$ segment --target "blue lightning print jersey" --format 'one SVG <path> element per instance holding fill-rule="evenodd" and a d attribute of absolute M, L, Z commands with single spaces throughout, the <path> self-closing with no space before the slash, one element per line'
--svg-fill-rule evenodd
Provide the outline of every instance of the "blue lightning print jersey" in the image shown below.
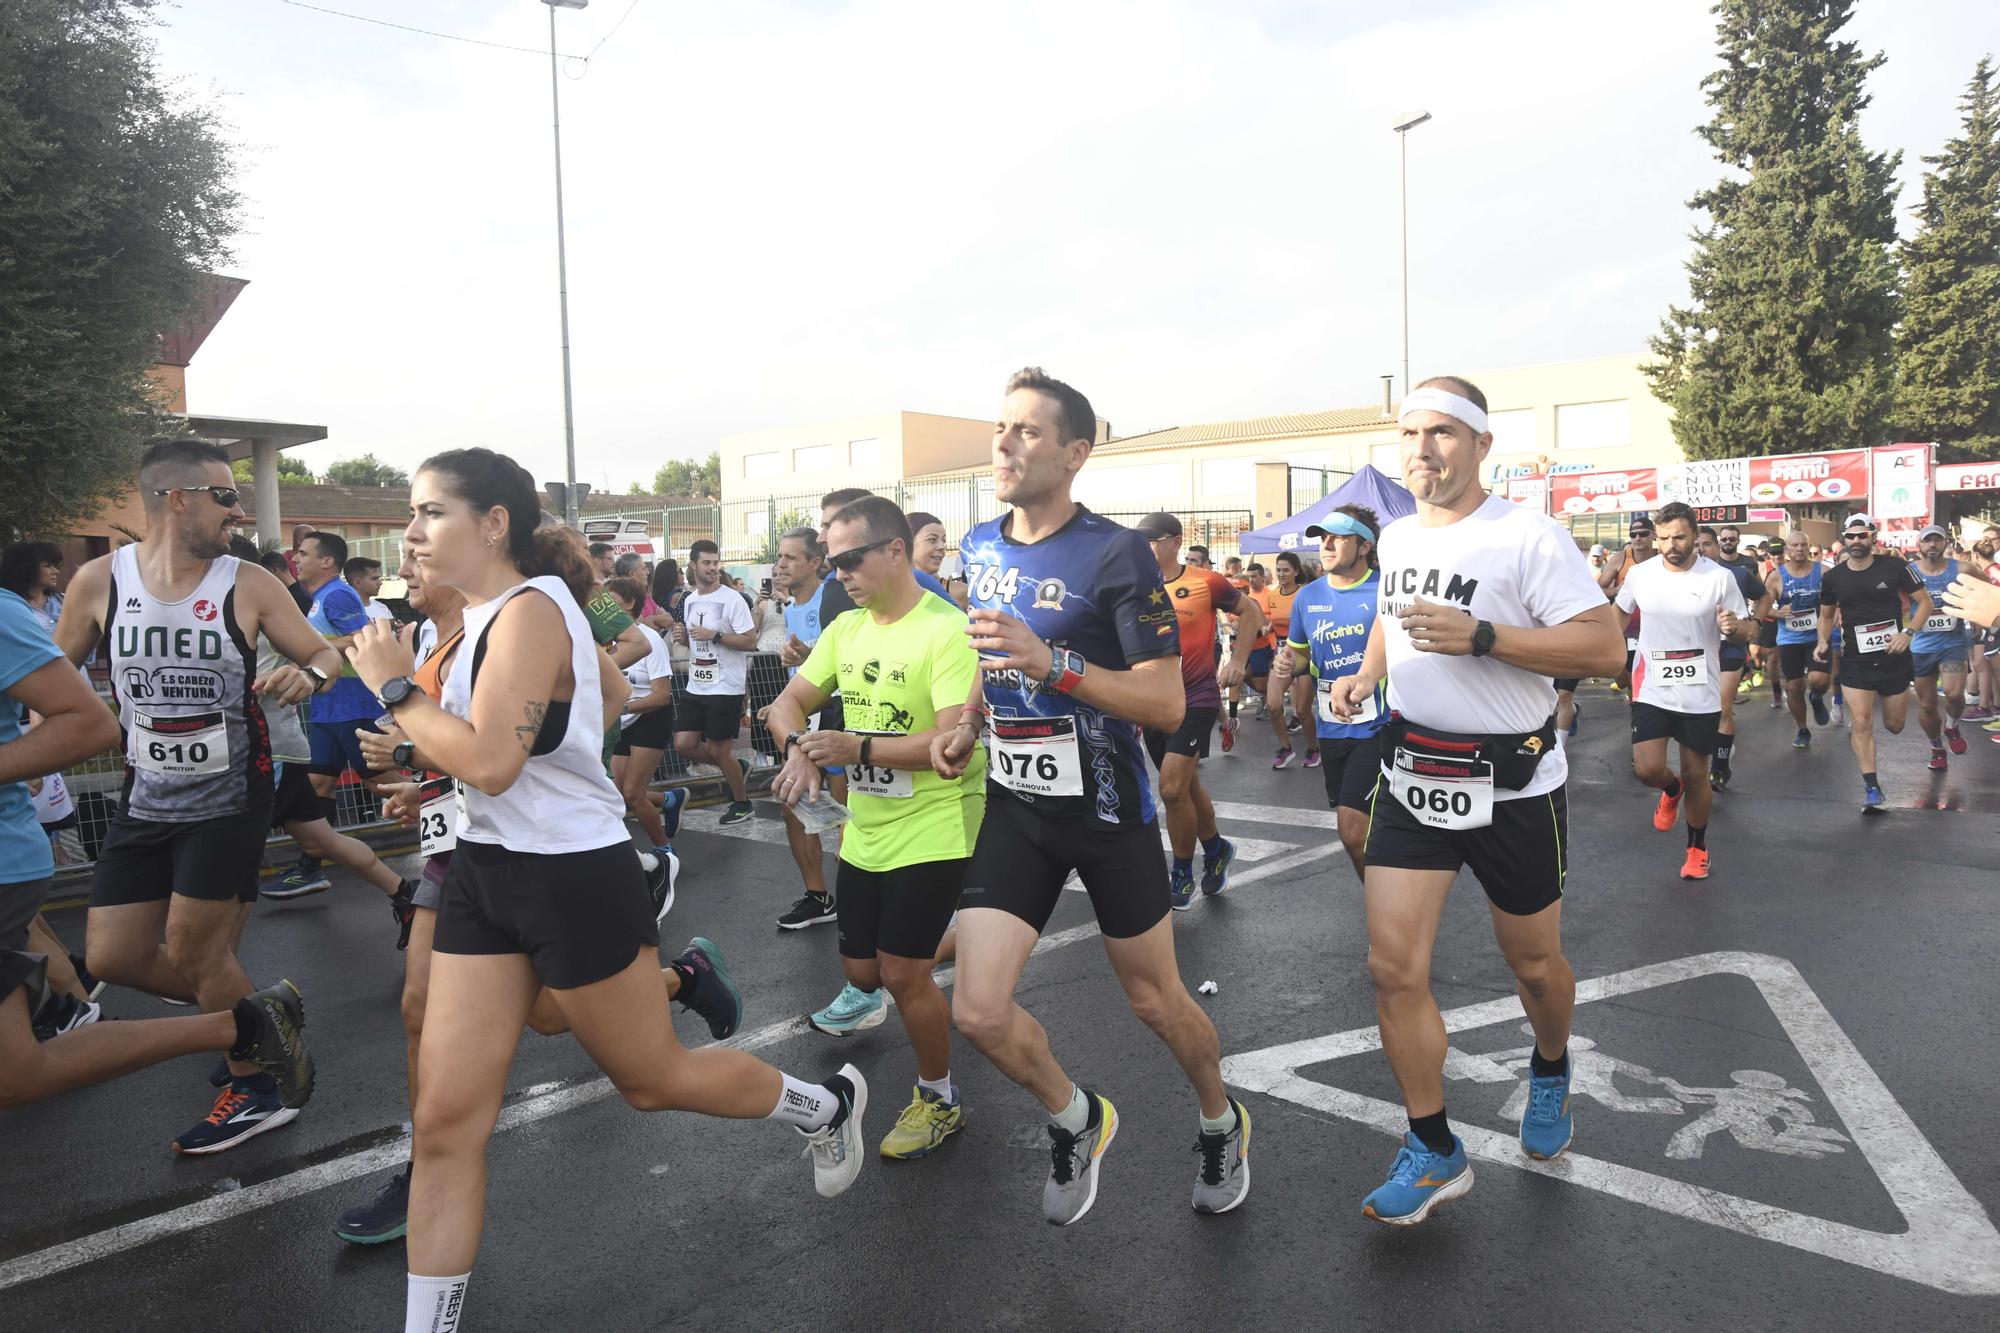
<path fill-rule="evenodd" d="M 1123 670 L 1143 661 L 1180 655 L 1177 619 L 1149 545 L 1142 536 L 1080 506 L 1069 522 L 1053 535 L 1028 545 L 1007 536 L 1011 514 L 976 526 L 962 539 L 961 553 L 971 608 L 1003 611 L 1025 620 L 1034 633 L 1055 648 L 1077 651 L 1089 666 Z M 1140 727 L 1066 695 L 1045 690 L 1013 671 L 986 673 L 984 695 L 989 712 L 989 799 L 1016 799 L 1049 817 L 1128 825 L 1148 825 L 1157 818 Z"/>

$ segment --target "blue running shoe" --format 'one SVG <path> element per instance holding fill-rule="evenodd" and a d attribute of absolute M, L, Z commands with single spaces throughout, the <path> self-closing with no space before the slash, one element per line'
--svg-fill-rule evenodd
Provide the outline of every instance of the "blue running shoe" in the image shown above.
<path fill-rule="evenodd" d="M 1811 743 L 1811 730 L 1802 728 L 1797 733 L 1792 743 L 1793 748 L 1803 750 L 1809 748 Z"/>
<path fill-rule="evenodd" d="M 1871 785 L 1864 785 L 1864 797 L 1862 809 L 1863 814 L 1879 814 L 1883 812 L 1885 805 L 1885 796 L 1879 787 Z"/>
<path fill-rule="evenodd" d="M 1237 851 L 1232 841 L 1225 838 L 1221 840 L 1221 850 L 1213 857 L 1204 857 L 1200 886 L 1204 896 L 1213 896 L 1224 891 L 1226 887 L 1228 872 Z"/>
<path fill-rule="evenodd" d="M 1582 713 L 1580 705 L 1573 704 L 1572 721 L 1568 729 L 1568 736 L 1573 739 L 1577 736 Z"/>
<path fill-rule="evenodd" d="M 829 1005 L 809 1015 L 807 1021 L 812 1028 L 828 1035 L 842 1036 L 879 1026 L 886 1019 L 887 1009 L 882 989 L 871 992 L 861 990 L 850 983 L 846 985 Z"/>
<path fill-rule="evenodd" d="M 406 1166 L 397 1172 L 370 1201 L 342 1212 L 336 1223 L 336 1234 L 348 1243 L 368 1245 L 390 1242 L 405 1237 L 407 1226 L 410 1167 Z"/>
<path fill-rule="evenodd" d="M 1185 869 L 1175 866 L 1170 871 L 1170 899 L 1173 910 L 1184 911 L 1191 908 L 1195 893 L 1195 882 L 1191 868 Z"/>
<path fill-rule="evenodd" d="M 682 788 L 668 788 L 663 794 L 662 818 L 667 841 L 670 844 L 679 831 L 683 810 L 688 798 L 686 790 Z"/>
<path fill-rule="evenodd" d="M 1525 1152 L 1535 1160 L 1550 1160 L 1561 1154 L 1570 1143 L 1573 1133 L 1573 1119 L 1570 1110 L 1571 1072 L 1574 1064 L 1567 1064 L 1563 1075 L 1539 1077 L 1530 1074 L 1528 1106 L 1523 1114 L 1520 1129 L 1520 1141 Z"/>
<path fill-rule="evenodd" d="M 1414 1133 L 1407 1133 L 1385 1183 L 1365 1197 L 1363 1204 L 1364 1217 L 1389 1225 L 1410 1226 L 1423 1222 L 1437 1205 L 1468 1193 L 1474 1179 L 1462 1142 L 1454 1135 L 1453 1152 L 1447 1156 L 1431 1152 Z"/>
<path fill-rule="evenodd" d="M 175 1139 L 171 1145 L 175 1152 L 187 1155 L 200 1155 L 221 1152 L 263 1132 L 287 1124 L 297 1116 L 298 1108 L 284 1106 L 272 1075 L 258 1075 L 233 1081 L 221 1091 L 209 1115 L 201 1122 Z"/>
<path fill-rule="evenodd" d="M 1831 719 L 1824 695 L 1811 695 L 1809 700 L 1813 717 L 1815 724 L 1824 727 L 1830 725 Z"/>

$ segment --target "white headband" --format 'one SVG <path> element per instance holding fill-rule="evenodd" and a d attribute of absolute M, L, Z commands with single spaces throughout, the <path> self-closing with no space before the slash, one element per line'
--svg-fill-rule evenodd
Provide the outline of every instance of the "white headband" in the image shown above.
<path fill-rule="evenodd" d="M 1421 387 L 1407 394 L 1402 401 L 1399 413 L 1399 424 L 1415 412 L 1428 410 L 1436 411 L 1455 418 L 1468 425 L 1476 435 L 1487 433 L 1489 426 L 1486 412 L 1467 398 L 1436 387 Z"/>

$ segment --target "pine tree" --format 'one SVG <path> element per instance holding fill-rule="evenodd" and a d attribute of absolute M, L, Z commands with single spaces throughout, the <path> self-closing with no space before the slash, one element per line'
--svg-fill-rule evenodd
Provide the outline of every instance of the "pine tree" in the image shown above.
<path fill-rule="evenodd" d="M 1960 101 L 1963 131 L 1937 155 L 1926 157 L 1922 202 L 1916 210 L 1922 229 L 1903 246 L 1906 308 L 1898 339 L 1898 422 L 1905 439 L 1939 442 L 1941 458 L 1980 462 L 2000 454 L 2000 90 L 1990 56 L 1980 59 Z"/>
<path fill-rule="evenodd" d="M 1691 459 L 1724 458 L 1869 445 L 1885 440 L 1893 393 L 1892 331 L 1898 315 L 1893 180 L 1901 155 L 1869 153 L 1860 139 L 1858 119 L 1868 102 L 1863 83 L 1882 60 L 1836 38 L 1851 16 L 1854 0 L 1717 0 L 1718 46 L 1723 66 L 1702 81 L 1714 117 L 1698 131 L 1729 171 L 1719 183 L 1689 200 L 1708 220 L 1693 233 L 1689 306 L 1671 308 L 1651 346 L 1659 361 L 1648 371 L 1656 396 L 1673 407 L 1675 439 Z"/>

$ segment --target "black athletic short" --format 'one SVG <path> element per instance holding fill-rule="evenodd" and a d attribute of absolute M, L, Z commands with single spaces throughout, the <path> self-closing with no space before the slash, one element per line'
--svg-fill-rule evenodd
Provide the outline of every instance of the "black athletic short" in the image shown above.
<path fill-rule="evenodd" d="M 612 752 L 617 755 L 629 755 L 634 747 L 664 751 L 672 749 L 675 729 L 675 711 L 672 706 L 636 716 L 631 726 L 623 728 Z"/>
<path fill-rule="evenodd" d="M 13 951 L 23 951 L 27 947 L 30 926 L 46 901 L 53 882 L 52 875 L 35 879 L 0 884 L 0 955 Z M 0 997 L 6 992 L 0 989 Z"/>
<path fill-rule="evenodd" d="M 1426 826 L 1408 812 L 1386 782 L 1380 782 L 1371 804 L 1370 824 L 1363 852 L 1364 866 L 1453 871 L 1469 867 L 1496 908 L 1511 915 L 1532 915 L 1561 899 L 1566 872 L 1567 830 L 1566 786 L 1538 796 L 1495 801 L 1493 824 L 1483 829 L 1452 831 Z"/>
<path fill-rule="evenodd" d="M 1341 738 L 1321 737 L 1318 741 L 1329 808 L 1345 807 L 1366 813 L 1380 777 L 1379 740 L 1375 735 L 1365 738 Z"/>
<path fill-rule="evenodd" d="M 1578 688 L 1581 678 L 1552 678 L 1552 685 L 1557 692 L 1573 692 Z"/>
<path fill-rule="evenodd" d="M 1219 709 L 1213 706 L 1188 706 L 1179 729 L 1169 733 L 1148 728 L 1143 731 L 1144 744 L 1157 769 L 1161 764 L 1167 754 L 1185 755 L 1197 758 L 1208 758 L 1211 734 Z"/>
<path fill-rule="evenodd" d="M 1871 691 L 1886 697 L 1901 695 L 1910 689 L 1914 679 L 1914 656 L 1907 651 L 1900 654 L 1868 654 L 1864 656 L 1843 657 L 1839 681 L 1843 688 Z"/>
<path fill-rule="evenodd" d="M 739 737 L 745 699 L 745 695 L 711 695 L 690 693 L 680 696 L 675 705 L 675 734 L 698 733 L 707 741 L 732 741 Z"/>
<path fill-rule="evenodd" d="M 327 801 L 313 790 L 310 779 L 311 771 L 307 763 L 296 761 L 282 761 L 277 764 L 278 771 L 271 817 L 270 828 L 279 830 L 288 822 L 308 822 L 327 818 Z"/>
<path fill-rule="evenodd" d="M 1635 744 L 1664 739 L 1674 741 L 1688 749 L 1704 755 L 1714 755 L 1718 741 L 1720 712 L 1688 713 L 1671 710 L 1642 702 L 1634 702 L 1630 707 L 1632 740 Z"/>
<path fill-rule="evenodd" d="M 1781 672 L 1786 681 L 1799 679 L 1809 674 L 1827 674 L 1831 669 L 1831 664 L 1817 662 L 1812 658 L 1817 646 L 1812 643 L 1792 643 L 1777 645 Z"/>
<path fill-rule="evenodd" d="M 187 823 L 158 822 L 134 818 L 121 811 L 112 816 L 95 865 L 90 901 L 92 908 L 164 901 L 174 894 L 205 901 L 255 901 L 271 817 L 271 806 L 261 803 L 250 811 Z"/>
<path fill-rule="evenodd" d="M 994 908 L 1016 915 L 1040 932 L 1060 899 L 1068 873 L 1074 868 L 1088 893 L 1103 936 L 1128 939 L 1153 928 L 1171 909 L 1166 863 L 1157 823 L 1108 825 L 1093 819 L 1051 819 L 1037 814 L 997 783 L 988 782 L 985 817 L 959 900 L 959 909 Z"/>
<path fill-rule="evenodd" d="M 1246 679 L 1263 679 L 1268 677 L 1274 660 L 1274 648 L 1258 647 L 1251 650 L 1247 657 L 1245 672 Z"/>
<path fill-rule="evenodd" d="M 842 859 L 837 865 L 836 892 L 840 954 L 858 960 L 874 959 L 879 953 L 910 959 L 933 959 L 957 905 L 970 858 L 959 858 L 876 871 L 864 870 Z"/>
<path fill-rule="evenodd" d="M 1781 647 L 1778 640 L 1778 634 L 1780 626 L 1778 620 L 1764 620 L 1759 622 L 1759 628 L 1757 640 L 1759 645 L 1766 648 Z"/>
<path fill-rule="evenodd" d="M 630 966 L 642 948 L 658 948 L 654 909 L 640 862 L 629 841 L 582 852 L 551 854 L 523 853 L 461 837 L 446 873 L 433 942 L 435 952 L 468 955 L 526 954 L 545 986 L 570 990 L 612 977 Z"/>
<path fill-rule="evenodd" d="M 1719 669 L 1722 673 L 1737 672 L 1744 670 L 1748 662 L 1747 646 L 1731 641 L 1722 642 L 1719 651 Z"/>

